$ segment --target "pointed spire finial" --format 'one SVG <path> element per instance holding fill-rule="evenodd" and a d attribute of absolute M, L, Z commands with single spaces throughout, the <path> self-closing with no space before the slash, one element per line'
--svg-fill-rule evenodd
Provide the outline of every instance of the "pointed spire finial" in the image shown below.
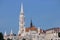
<path fill-rule="evenodd" d="M 21 13 L 23 13 L 23 3 L 21 3 Z"/>
<path fill-rule="evenodd" d="M 13 34 L 13 33 L 11 28 L 11 33 L 9 34 Z"/>
<path fill-rule="evenodd" d="M 8 36 L 7 35 L 5 30 L 4 36 Z"/>
<path fill-rule="evenodd" d="M 32 18 L 31 21 L 30 26 L 32 27 L 33 26 L 32 22 Z"/>

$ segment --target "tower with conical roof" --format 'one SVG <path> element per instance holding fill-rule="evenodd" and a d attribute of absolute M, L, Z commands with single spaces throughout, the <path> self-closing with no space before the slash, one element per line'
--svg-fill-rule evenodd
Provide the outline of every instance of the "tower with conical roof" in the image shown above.
<path fill-rule="evenodd" d="M 13 37 L 13 33 L 11 28 L 10 37 L 11 40 Z"/>
<path fill-rule="evenodd" d="M 13 35 L 12 28 L 10 33 L 11 37 Z"/>
<path fill-rule="evenodd" d="M 7 40 L 7 35 L 5 30 L 4 36 L 4 40 Z"/>
<path fill-rule="evenodd" d="M 21 3 L 21 7 L 19 19 L 19 30 L 18 35 L 23 33 L 24 31 L 24 22 L 25 24 L 24 19 L 25 21 L 24 16 L 23 5 L 23 3 Z"/>

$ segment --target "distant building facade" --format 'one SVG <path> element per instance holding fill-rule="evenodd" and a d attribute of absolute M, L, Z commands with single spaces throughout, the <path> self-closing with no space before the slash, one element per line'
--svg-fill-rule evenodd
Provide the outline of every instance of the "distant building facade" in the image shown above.
<path fill-rule="evenodd" d="M 19 28 L 18 35 L 14 34 L 13 35 L 12 29 L 10 35 L 7 35 L 5 31 L 4 38 L 5 40 L 9 40 L 7 39 L 14 40 L 60 40 L 60 28 L 52 28 L 47 30 L 43 30 L 39 28 L 37 28 L 32 24 L 32 20 L 31 19 L 30 27 L 26 28 L 25 27 L 25 19 L 23 7 L 23 3 L 21 3 L 21 9 L 19 19 Z"/>

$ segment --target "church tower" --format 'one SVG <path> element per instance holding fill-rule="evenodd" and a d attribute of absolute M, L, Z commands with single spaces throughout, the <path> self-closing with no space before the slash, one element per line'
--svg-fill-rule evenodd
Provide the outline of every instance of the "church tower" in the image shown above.
<path fill-rule="evenodd" d="M 19 19 L 19 30 L 18 35 L 21 34 L 23 34 L 24 30 L 24 23 L 25 25 L 24 19 L 25 21 L 24 16 L 23 5 L 23 3 L 21 3 L 21 7 Z"/>
<path fill-rule="evenodd" d="M 12 28 L 10 33 L 11 37 L 13 35 Z"/>
<path fill-rule="evenodd" d="M 14 38 L 13 37 L 13 33 L 11 29 L 10 35 L 10 39 Z"/>
<path fill-rule="evenodd" d="M 4 36 L 4 40 L 7 40 L 7 35 L 5 30 Z"/>

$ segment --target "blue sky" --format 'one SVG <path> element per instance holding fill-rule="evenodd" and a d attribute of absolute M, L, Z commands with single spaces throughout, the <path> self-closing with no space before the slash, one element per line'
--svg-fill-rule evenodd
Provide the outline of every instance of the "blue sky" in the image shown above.
<path fill-rule="evenodd" d="M 4 32 L 3 33 L 6 31 L 8 33 L 10 33 L 11 28 L 15 34 L 16 33 L 17 35 L 19 28 L 19 23 L 18 25 L 19 21 L 20 7 L 22 1 L 24 5 L 24 9 L 25 21 L 25 27 L 29 27 L 30 25 L 30 21 L 32 17 L 33 24 L 34 26 L 39 27 L 43 29 L 47 29 L 55 27 L 60 27 L 60 0 L 0 0 L 0 32 Z"/>

